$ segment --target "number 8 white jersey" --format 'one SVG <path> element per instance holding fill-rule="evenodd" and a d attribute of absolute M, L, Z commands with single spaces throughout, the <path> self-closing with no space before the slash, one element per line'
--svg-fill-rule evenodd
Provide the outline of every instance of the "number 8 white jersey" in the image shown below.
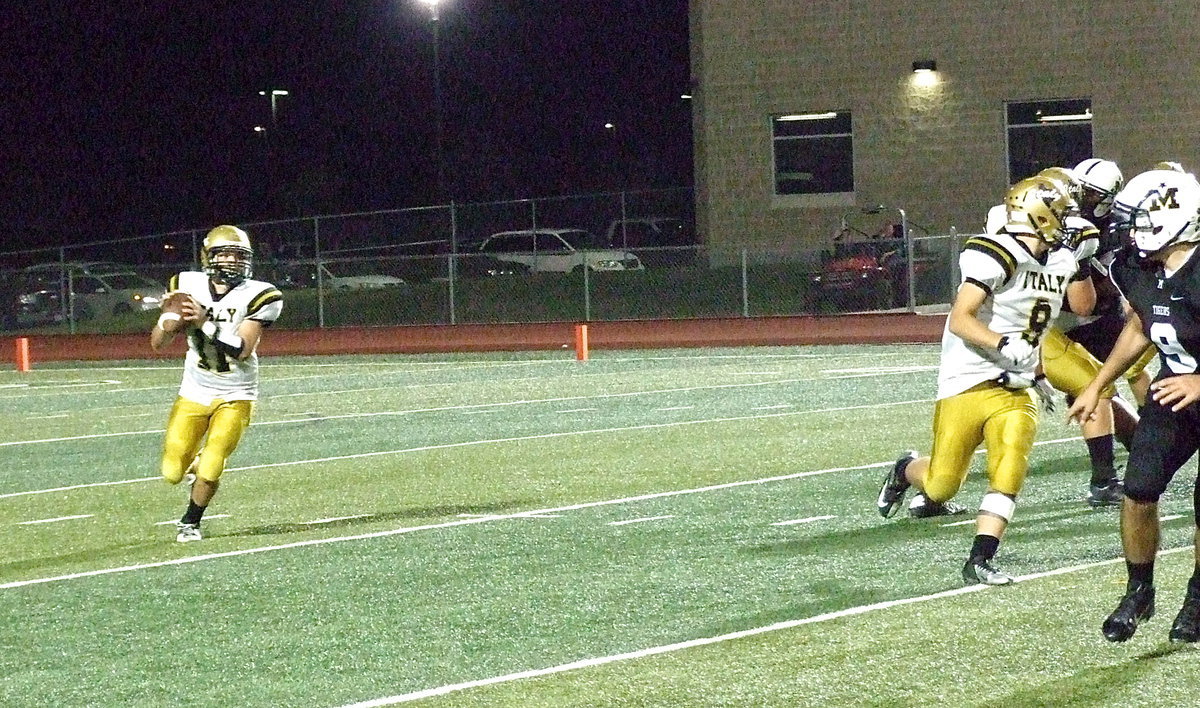
<path fill-rule="evenodd" d="M 1010 337 L 1023 336 L 1035 346 L 1035 355 L 1015 370 L 995 350 L 981 348 L 967 342 L 949 331 L 949 320 L 943 333 L 937 399 L 948 398 L 985 381 L 997 379 L 1008 370 L 1031 378 L 1037 365 L 1042 333 L 1059 315 L 1067 286 L 1078 269 L 1077 255 L 1070 248 L 1057 248 L 1035 258 L 1024 245 L 1011 235 L 1002 232 L 968 238 L 959 259 L 962 281 L 972 283 L 989 294 L 975 316 L 991 330 Z"/>
<path fill-rule="evenodd" d="M 199 329 L 194 327 L 187 330 L 188 348 L 179 395 L 207 406 L 214 400 L 258 400 L 258 367 L 257 352 L 242 360 L 238 360 L 218 350 Z M 208 313 L 208 318 L 216 324 L 220 334 L 235 334 L 243 321 L 251 319 L 268 326 L 278 318 L 282 311 L 282 295 L 272 284 L 261 281 L 247 279 L 221 296 L 216 294 L 206 273 L 189 271 L 180 273 L 172 278 L 170 289 L 186 292 Z"/>

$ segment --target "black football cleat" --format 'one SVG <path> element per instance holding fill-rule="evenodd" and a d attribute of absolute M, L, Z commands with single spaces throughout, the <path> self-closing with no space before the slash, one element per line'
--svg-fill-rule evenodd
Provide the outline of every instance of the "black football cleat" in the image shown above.
<path fill-rule="evenodd" d="M 968 585 L 981 584 L 985 585 L 998 586 L 1011 584 L 1015 581 L 1013 577 L 991 565 L 989 559 L 977 558 L 970 558 L 964 566 L 962 573 L 964 582 Z"/>
<path fill-rule="evenodd" d="M 904 472 L 907 467 L 917 456 L 917 451 L 910 450 L 901 455 L 884 478 L 877 500 L 878 512 L 885 518 L 890 518 L 896 514 L 900 507 L 904 497 L 911 484 L 907 481 Z"/>
<path fill-rule="evenodd" d="M 1124 642 L 1132 637 L 1140 623 L 1153 617 L 1155 610 L 1155 588 L 1148 584 L 1141 584 L 1127 590 L 1114 611 L 1107 617 L 1102 626 L 1102 631 L 1105 639 L 1111 642 Z"/>
<path fill-rule="evenodd" d="M 1175 619 L 1169 633 L 1169 641 L 1177 643 L 1194 643 L 1200 640 L 1200 593 L 1189 591 L 1185 597 L 1183 605 Z"/>
<path fill-rule="evenodd" d="M 931 501 L 922 493 L 917 493 L 910 502 L 908 509 L 909 516 L 913 518 L 927 518 L 941 516 L 959 515 L 968 511 L 967 507 L 963 506 L 952 501 L 940 502 Z"/>
<path fill-rule="evenodd" d="M 1124 495 L 1123 485 L 1121 481 L 1115 479 L 1103 485 L 1090 484 L 1086 498 L 1087 504 L 1093 508 L 1115 506 L 1119 506 Z"/>

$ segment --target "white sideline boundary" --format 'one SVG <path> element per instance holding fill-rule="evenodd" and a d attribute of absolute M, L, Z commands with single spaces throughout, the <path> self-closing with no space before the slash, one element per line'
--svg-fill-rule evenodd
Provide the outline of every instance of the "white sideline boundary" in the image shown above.
<path fill-rule="evenodd" d="M 911 604 L 915 604 L 982 591 L 991 588 L 985 585 L 972 585 L 921 596 L 887 601 L 849 608 L 805 618 L 784 621 L 768 625 L 705 638 L 701 638 L 613 655 L 580 660 L 541 669 L 534 669 L 437 687 L 345 705 L 339 708 L 375 708 L 409 702 L 444 695 L 458 691 L 545 676 L 668 653 L 849 617 Z M 1107 560 L 1072 566 L 1016 577 L 1018 583 L 1124 562 L 1122 558 Z M 1186 546 L 1159 551 L 1158 557 L 1193 549 L 1190 543 Z"/>
<path fill-rule="evenodd" d="M 293 425 L 321 421 L 410 415 L 426 413 L 512 407 L 516 406 L 604 399 L 627 398 L 668 393 L 678 393 L 736 388 L 764 387 L 781 384 L 826 381 L 834 378 L 804 377 L 753 382 L 670 388 L 616 393 L 531 399 L 388 411 L 378 411 L 330 415 L 318 415 L 314 417 L 274 420 L 250 423 L 251 427 L 274 425 Z M 6 447 L 119 437 L 161 434 L 166 431 L 161 428 L 143 430 L 90 434 L 0 442 L 0 447 Z M 874 407 L 870 405 L 852 407 L 802 411 L 800 412 L 824 412 Z M 884 376 L 899 375 L 889 371 L 878 375 Z M 896 405 L 891 403 L 880 403 L 875 406 Z M 924 399 L 920 401 L 907 401 L 903 403 L 922 402 L 932 399 Z M 330 392 L 320 392 L 324 396 Z M 284 397 L 291 394 L 283 394 L 279 397 Z"/>
<path fill-rule="evenodd" d="M 749 480 L 742 480 L 689 489 L 650 493 L 628 497 L 588 502 L 521 512 L 465 518 L 452 521 L 359 534 L 317 539 L 180 558 L 156 562 L 106 568 L 48 577 L 16 581 L 0 584 L 1 590 L 146 569 L 194 563 L 202 561 L 342 542 L 388 537 L 421 531 L 449 528 L 504 520 L 537 517 L 561 512 L 593 508 L 756 485 L 834 473 L 871 469 L 892 465 L 893 460 L 848 467 L 829 468 Z"/>
<path fill-rule="evenodd" d="M 882 408 L 933 402 L 930 398 L 887 403 L 870 404 L 820 409 L 811 409 L 733 417 L 690 420 L 621 427 L 567 431 L 515 437 L 474 440 L 363 453 L 234 467 L 227 468 L 225 472 L 234 472 L 283 467 L 304 464 L 313 464 L 473 446 L 586 435 L 676 427 L 714 423 L 726 423 L 855 410 Z M 0 499 L 74 490 L 88 488 L 120 485 L 160 480 L 159 475 L 125 480 L 98 482 L 0 494 Z M 446 410 L 485 407 L 490 404 L 481 404 L 477 406 L 455 407 Z M 294 421 L 279 421 L 284 422 L 304 422 L 307 418 Z M 117 434 L 103 434 L 95 437 L 104 437 Z"/>
<path fill-rule="evenodd" d="M 895 463 L 890 460 L 854 466 L 829 468 L 756 479 L 734 481 L 697 488 L 650 493 L 628 497 L 575 504 L 529 511 L 465 518 L 453 521 L 345 536 L 341 536 L 179 558 L 166 561 L 98 569 L 83 572 L 16 581 L 0 584 L 0 590 L 153 568 L 188 564 L 202 561 L 342 542 L 386 537 L 422 531 L 512 519 L 541 517 L 561 512 L 615 505 L 647 500 L 679 496 L 796 479 L 833 473 L 865 470 L 886 467 Z M 1047 445 L 1080 440 L 1077 437 L 1035 442 L 1035 446 Z M 402 450 L 383 453 L 368 453 L 349 457 L 372 456 L 410 451 Z M 498 441 L 475 441 L 450 445 L 454 447 Z M 295 463 L 268 463 L 254 468 L 282 466 Z M 565 434 L 534 436 L 535 438 L 560 436 Z M 662 427 L 661 424 L 643 427 Z"/>

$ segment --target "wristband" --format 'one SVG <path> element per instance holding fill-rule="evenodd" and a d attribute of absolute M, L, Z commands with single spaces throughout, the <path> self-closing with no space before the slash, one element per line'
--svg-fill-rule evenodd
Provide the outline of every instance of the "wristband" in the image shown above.
<path fill-rule="evenodd" d="M 166 329 L 162 326 L 167 322 L 183 320 L 180 314 L 172 312 L 164 312 L 158 317 L 157 326 L 161 329 Z"/>

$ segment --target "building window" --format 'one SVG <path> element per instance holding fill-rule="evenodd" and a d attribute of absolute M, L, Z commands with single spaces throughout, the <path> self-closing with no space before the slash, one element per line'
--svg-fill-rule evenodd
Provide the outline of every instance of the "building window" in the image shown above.
<path fill-rule="evenodd" d="M 851 113 L 847 111 L 779 115 L 772 118 L 774 181 L 776 195 L 793 195 L 850 193 L 854 191 L 853 165 L 853 139 L 851 125 Z"/>
<path fill-rule="evenodd" d="M 1092 115 L 1090 98 L 1019 102 L 1006 103 L 1009 182 L 1014 183 L 1051 166 L 1070 167 L 1092 156 Z"/>

